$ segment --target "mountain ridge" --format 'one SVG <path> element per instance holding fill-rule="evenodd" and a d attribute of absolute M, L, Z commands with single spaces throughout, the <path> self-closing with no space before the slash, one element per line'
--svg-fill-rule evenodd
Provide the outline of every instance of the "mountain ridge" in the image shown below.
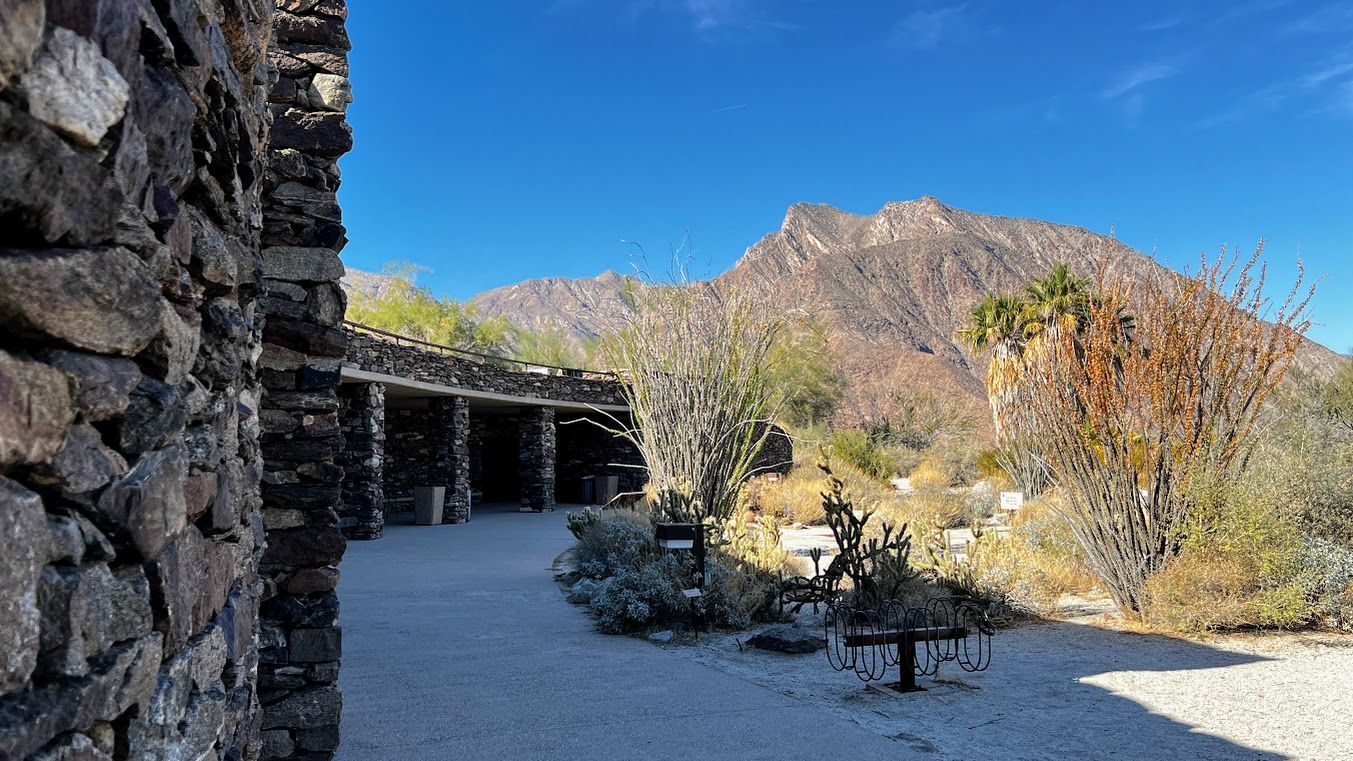
<path fill-rule="evenodd" d="M 894 392 L 916 389 L 957 396 L 978 409 L 985 404 L 985 362 L 969 354 L 952 336 L 986 293 L 1015 291 L 1061 262 L 1083 277 L 1093 275 L 1103 262 L 1133 278 L 1145 278 L 1168 268 L 1113 238 L 1079 227 L 1029 219 L 983 214 L 949 206 L 929 195 L 912 201 L 891 201 L 873 214 L 854 214 L 827 204 L 802 202 L 789 206 L 779 229 L 760 237 L 729 269 L 710 280 L 717 289 L 739 289 L 777 313 L 808 315 L 826 328 L 828 349 L 846 382 L 840 422 L 859 422 L 889 413 Z M 624 295 L 635 279 L 610 270 L 592 278 L 540 278 L 489 290 L 469 299 L 483 317 L 502 316 L 529 330 L 556 329 L 579 341 L 596 337 L 621 320 L 630 306 Z M 1308 340 L 1301 353 L 1300 365 L 1319 374 L 1332 371 L 1335 353 Z"/>

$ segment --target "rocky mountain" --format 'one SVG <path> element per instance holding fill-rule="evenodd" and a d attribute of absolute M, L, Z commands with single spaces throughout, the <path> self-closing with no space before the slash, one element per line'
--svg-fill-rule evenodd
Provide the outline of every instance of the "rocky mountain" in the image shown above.
<path fill-rule="evenodd" d="M 1163 265 L 1111 238 L 1081 228 L 1033 220 L 986 215 L 952 208 L 928 196 L 918 200 L 889 203 L 873 215 L 850 214 L 828 205 L 800 203 L 790 207 L 780 228 L 748 248 L 734 267 L 713 280 L 719 288 L 749 291 L 776 313 L 812 316 L 827 328 L 829 348 L 846 380 L 845 418 L 867 418 L 886 411 L 894 391 L 924 389 L 969 400 L 976 410 L 986 403 L 983 382 L 985 359 L 974 358 L 952 338 L 974 305 L 987 293 L 1013 291 L 1062 262 L 1079 274 L 1093 274 L 1102 260 L 1134 277 L 1147 277 Z M 472 299 L 483 316 L 501 315 L 524 328 L 559 328 L 580 339 L 597 336 L 629 308 L 623 294 L 633 280 L 610 271 L 592 279 L 546 278 L 491 290 Z M 1323 347 L 1309 343 L 1301 364 L 1317 372 L 1328 372 L 1336 355 Z"/>

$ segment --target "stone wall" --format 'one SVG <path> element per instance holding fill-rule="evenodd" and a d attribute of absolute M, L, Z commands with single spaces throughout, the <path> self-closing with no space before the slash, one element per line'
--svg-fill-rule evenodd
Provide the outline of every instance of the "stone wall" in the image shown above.
<path fill-rule="evenodd" d="M 0 759 L 247 758 L 257 757 L 256 621 L 259 593 L 259 389 L 255 364 L 260 338 L 260 190 L 268 116 L 264 103 L 271 69 L 265 57 L 272 4 L 261 0 L 81 0 L 0 0 L 0 633 Z"/>
<path fill-rule="evenodd" d="M 582 478 L 590 476 L 617 476 L 621 493 L 641 490 L 647 479 L 641 454 L 630 442 L 613 434 L 599 426 L 614 427 L 614 421 L 594 413 L 583 414 L 560 411 L 557 420 L 557 436 L 556 495 L 560 502 L 579 503 L 582 495 Z"/>
<path fill-rule="evenodd" d="M 384 507 L 383 476 L 385 452 L 385 421 L 384 388 L 381 383 L 340 385 L 340 402 L 339 419 L 346 447 L 335 462 L 343 468 L 342 501 L 339 511 L 340 528 L 347 538 L 366 540 L 380 538 L 384 527 Z"/>
<path fill-rule="evenodd" d="M 445 486 L 446 490 L 443 523 L 463 523 L 469 519 L 469 478 L 468 407 L 462 397 L 433 398 L 427 408 L 413 409 L 390 409 L 386 411 L 386 463 L 384 490 L 387 504 L 394 504 L 405 510 L 412 510 L 413 489 L 420 486 Z"/>
<path fill-rule="evenodd" d="M 336 160 L 353 146 L 344 114 L 349 99 L 344 0 L 278 0 L 269 58 L 277 73 L 268 97 L 273 121 L 266 162 L 262 243 L 265 327 L 261 377 L 266 390 L 262 403 L 263 513 L 268 545 L 260 569 L 265 581 L 261 612 L 259 690 L 265 758 L 324 758 L 337 748 L 341 698 L 336 685 L 341 647 L 337 599 L 338 565 L 346 546 L 337 524 L 344 468 L 335 460 L 345 445 L 338 418 L 339 368 L 347 343 L 340 326 L 346 302 L 338 282 L 344 271 L 338 255 L 346 240 L 336 195 L 341 179 Z"/>
<path fill-rule="evenodd" d="M 625 405 L 619 384 L 612 375 L 590 374 L 580 377 L 534 373 L 448 354 L 410 344 L 397 344 L 392 340 L 347 327 L 347 364 L 362 370 L 470 390 L 516 396 L 603 405 Z"/>

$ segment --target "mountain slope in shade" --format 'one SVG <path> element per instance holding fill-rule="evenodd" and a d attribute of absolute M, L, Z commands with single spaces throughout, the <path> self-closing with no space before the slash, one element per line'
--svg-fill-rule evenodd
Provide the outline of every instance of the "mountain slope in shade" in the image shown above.
<path fill-rule="evenodd" d="M 985 361 L 975 359 L 952 339 L 972 308 L 987 293 L 1016 291 L 1060 262 L 1084 277 L 1094 273 L 1102 260 L 1131 277 L 1147 277 L 1162 268 L 1154 260 L 1113 239 L 1076 227 L 962 211 L 926 197 L 912 201 L 890 203 L 873 215 L 855 215 L 827 205 L 800 203 L 789 208 L 781 227 L 749 248 L 733 268 L 713 280 L 718 288 L 750 292 L 774 313 L 811 315 L 827 327 L 829 346 L 848 385 L 842 411 L 845 421 L 866 419 L 888 412 L 893 392 L 919 388 L 969 400 L 976 410 L 984 404 Z M 611 272 L 594 279 L 543 278 L 489 291 L 472 299 L 483 316 L 501 315 L 524 328 L 559 328 L 581 340 L 599 335 L 628 308 L 622 294 L 631 280 Z M 1335 353 L 1309 342 L 1301 356 L 1301 366 L 1323 376 L 1333 367 Z"/>

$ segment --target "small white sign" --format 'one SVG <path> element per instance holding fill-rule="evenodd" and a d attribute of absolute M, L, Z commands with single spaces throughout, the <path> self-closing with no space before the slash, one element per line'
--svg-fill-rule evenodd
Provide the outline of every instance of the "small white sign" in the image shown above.
<path fill-rule="evenodd" d="M 1020 510 L 1024 502 L 1024 497 L 1022 492 L 1001 492 L 1000 497 L 1000 507 L 1004 510 Z"/>

